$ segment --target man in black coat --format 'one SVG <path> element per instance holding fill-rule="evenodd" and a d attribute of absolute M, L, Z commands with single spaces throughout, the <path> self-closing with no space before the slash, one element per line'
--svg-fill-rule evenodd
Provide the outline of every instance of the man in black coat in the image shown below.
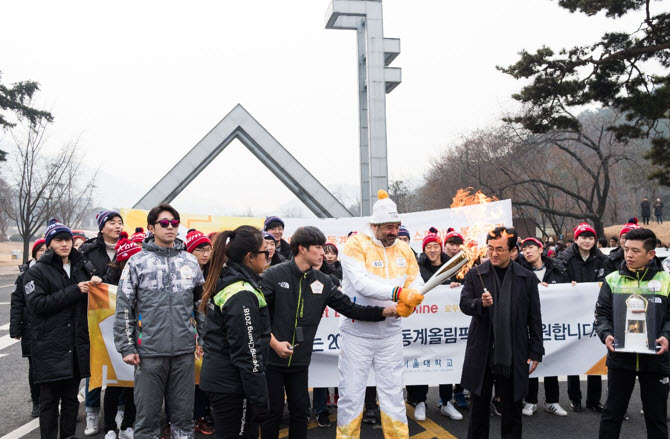
<path fill-rule="evenodd" d="M 56 439 L 60 430 L 60 438 L 74 437 L 78 410 L 77 392 L 81 378 L 89 376 L 90 351 L 87 318 L 87 296 L 89 285 L 101 283 L 100 277 L 91 277 L 92 267 L 78 251 L 73 249 L 72 234 L 71 230 L 53 218 L 45 232 L 45 245 L 50 249 L 24 275 L 24 292 L 27 304 L 35 319 L 32 332 L 31 353 L 34 364 L 34 379 L 36 384 L 40 384 L 40 431 L 42 439 Z M 61 406 L 59 424 L 59 402 Z"/>
<path fill-rule="evenodd" d="M 647 197 L 644 197 L 643 200 L 640 205 L 641 211 L 641 215 L 643 219 L 643 224 L 648 225 L 649 223 L 651 212 L 651 208 L 650 203 Z"/>
<path fill-rule="evenodd" d="M 607 256 L 602 253 L 596 246 L 596 232 L 588 223 L 581 223 L 573 231 L 575 243 L 560 255 L 566 266 L 570 281 L 574 283 L 583 282 L 602 282 L 610 271 L 611 264 Z M 597 412 L 601 412 L 603 408 L 600 402 L 602 390 L 602 380 L 600 375 L 588 375 L 587 380 L 587 388 L 586 407 Z M 582 396 L 579 376 L 568 376 L 568 395 L 571 402 L 570 408 L 576 412 L 582 412 Z"/>
<path fill-rule="evenodd" d="M 461 382 L 462 386 L 472 392 L 472 412 L 469 423 L 468 439 L 489 438 L 489 409 L 494 381 L 501 399 L 502 409 L 501 433 L 503 438 L 522 438 L 522 400 L 527 395 L 529 374 L 533 372 L 544 355 L 540 301 L 535 274 L 512 262 L 510 252 L 517 240 L 517 233 L 512 229 L 498 227 L 487 234 L 487 243 L 490 260 L 469 270 L 464 279 L 464 285 L 461 293 L 460 308 L 462 312 L 472 317 L 469 329 Z"/>

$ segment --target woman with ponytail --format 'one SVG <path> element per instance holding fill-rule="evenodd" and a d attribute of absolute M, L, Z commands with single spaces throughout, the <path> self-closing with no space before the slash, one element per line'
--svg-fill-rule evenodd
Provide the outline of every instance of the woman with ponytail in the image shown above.
<path fill-rule="evenodd" d="M 262 232 L 250 226 L 241 226 L 235 230 L 220 233 L 214 242 L 209 271 L 200 310 L 206 315 L 203 333 L 204 354 L 199 387 L 208 393 L 213 411 L 217 438 L 258 438 L 259 423 L 269 415 L 269 400 L 265 374 L 270 336 L 270 321 L 268 308 L 260 288 L 260 275 L 266 267 L 268 254 Z"/>

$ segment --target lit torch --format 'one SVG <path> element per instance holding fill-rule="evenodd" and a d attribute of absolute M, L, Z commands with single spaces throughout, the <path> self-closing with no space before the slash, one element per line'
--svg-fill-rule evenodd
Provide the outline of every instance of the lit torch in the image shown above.
<path fill-rule="evenodd" d="M 462 250 L 444 264 L 419 290 L 420 294 L 424 295 L 437 286 L 441 284 L 460 270 L 465 264 L 469 262 L 469 255 L 464 251 Z"/>

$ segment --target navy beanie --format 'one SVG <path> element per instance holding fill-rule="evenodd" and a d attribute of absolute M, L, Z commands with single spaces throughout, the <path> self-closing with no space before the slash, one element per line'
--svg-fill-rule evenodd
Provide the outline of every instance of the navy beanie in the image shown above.
<path fill-rule="evenodd" d="M 265 221 L 264 224 L 264 230 L 268 231 L 268 226 L 272 224 L 273 223 L 277 223 L 281 224 L 282 228 L 285 228 L 285 225 L 283 221 L 279 217 L 275 216 L 268 216 Z"/>
<path fill-rule="evenodd" d="M 399 229 L 398 236 L 404 236 L 411 239 L 410 233 L 406 227 L 401 225 Z"/>
<path fill-rule="evenodd" d="M 276 241 L 275 237 L 271 234 L 267 232 L 264 232 L 263 235 L 265 240 L 271 240 L 275 242 L 275 246 L 276 245 Z"/>
<path fill-rule="evenodd" d="M 49 248 L 50 243 L 53 237 L 60 233 L 66 233 L 73 237 L 71 229 L 66 226 L 58 221 L 56 218 L 50 220 L 44 235 L 46 248 Z"/>
<path fill-rule="evenodd" d="M 113 218 L 118 216 L 123 221 L 122 217 L 121 217 L 120 213 L 113 211 L 102 211 L 96 215 L 96 219 L 99 229 L 99 231 L 103 231 L 102 230 L 107 221 Z"/>

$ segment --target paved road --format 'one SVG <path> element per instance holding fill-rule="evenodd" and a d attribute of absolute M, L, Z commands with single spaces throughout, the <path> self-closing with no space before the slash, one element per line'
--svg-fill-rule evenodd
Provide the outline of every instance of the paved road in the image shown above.
<path fill-rule="evenodd" d="M 27 360 L 21 357 L 20 343 L 12 343 L 9 339 L 8 332 L 10 296 L 14 280 L 0 277 L 0 381 L 2 385 L 0 395 L 0 439 L 11 433 L 7 439 L 30 438 L 39 438 L 37 423 L 30 415 L 31 406 L 27 376 Z M 599 416 L 591 411 L 578 414 L 570 412 L 565 419 L 540 411 L 530 418 L 524 417 L 524 437 L 548 439 L 569 437 L 590 438 L 597 438 Z M 441 415 L 436 407 L 437 397 L 437 388 L 431 388 L 428 401 L 427 420 L 423 422 L 410 421 L 410 434 L 413 439 L 432 439 L 465 438 L 467 434 L 468 410 L 463 411 L 464 417 L 463 421 L 454 421 Z M 621 437 L 645 437 L 644 419 L 640 414 L 641 404 L 637 387 L 630 402 L 629 412 L 632 418 L 624 423 Z M 328 428 L 319 428 L 313 421 L 310 425 L 308 437 L 315 438 L 331 439 L 335 437 L 335 424 Z M 361 435 L 361 439 L 383 439 L 382 430 L 365 424 Z M 500 417 L 491 417 L 491 437 L 499 437 Z M 566 383 L 561 382 L 561 403 L 566 410 L 568 406 Z M 83 422 L 79 422 L 77 436 L 83 438 Z M 94 438 L 99 439 L 105 437 L 102 432 Z M 543 389 L 540 385 L 540 400 L 542 401 Z M 287 437 L 287 430 L 282 430 L 282 437 Z M 586 386 L 584 381 L 581 389 L 585 394 Z M 83 403 L 79 413 L 83 419 Z M 31 431 L 23 432 L 16 432 L 20 428 Z M 411 419 L 412 407 L 407 411 Z M 198 435 L 199 439 L 207 436 Z M 334 413 L 330 418 L 335 419 Z"/>

